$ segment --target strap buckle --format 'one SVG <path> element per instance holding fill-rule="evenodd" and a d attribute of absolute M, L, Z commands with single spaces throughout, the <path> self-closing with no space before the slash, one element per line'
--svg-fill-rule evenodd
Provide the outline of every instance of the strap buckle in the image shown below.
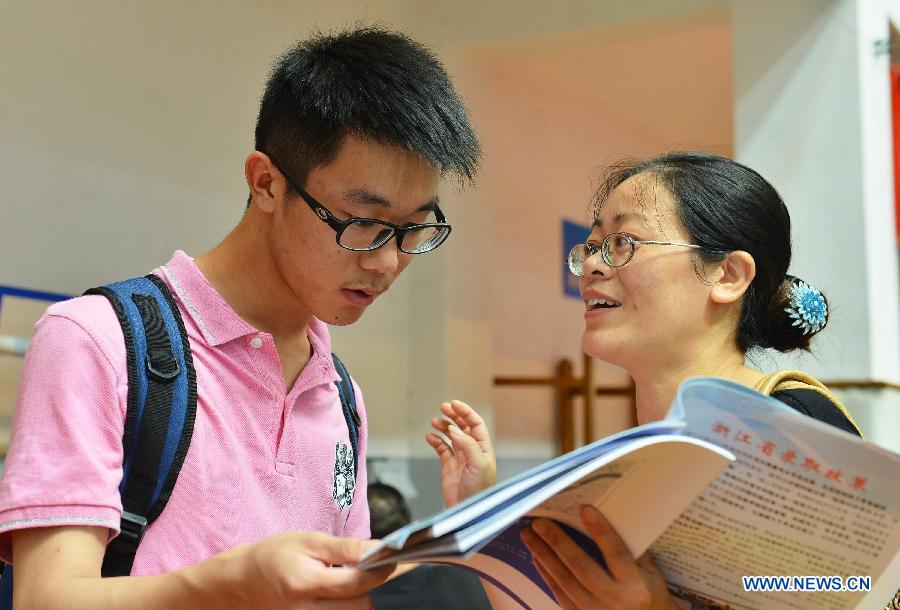
<path fill-rule="evenodd" d="M 140 542 L 145 531 L 148 525 L 148 521 L 146 517 L 132 513 L 127 511 L 123 511 L 120 522 L 120 532 L 116 539 L 122 543 L 126 543 L 132 545 L 136 548 Z"/>
<path fill-rule="evenodd" d="M 149 373 L 160 380 L 169 380 L 178 376 L 180 372 L 180 366 L 178 361 L 170 350 L 151 350 L 147 352 L 146 361 L 146 365 Z"/>

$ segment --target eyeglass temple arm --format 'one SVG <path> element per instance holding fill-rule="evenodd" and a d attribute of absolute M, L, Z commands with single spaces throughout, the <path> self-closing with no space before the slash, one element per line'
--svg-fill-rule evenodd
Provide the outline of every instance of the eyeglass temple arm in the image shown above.
<path fill-rule="evenodd" d="M 702 246 L 695 244 L 686 244 L 682 243 L 661 241 L 645 240 L 632 240 L 634 244 L 668 245 L 679 246 L 694 248 L 702 248 Z"/>
<path fill-rule="evenodd" d="M 288 183 L 301 197 L 314 213 L 336 230 L 343 227 L 351 222 L 354 218 L 343 221 L 338 219 L 323 205 L 301 187 L 293 182 L 289 177 L 282 172 L 282 174 Z M 438 224 L 447 224 L 445 215 L 439 207 L 435 205 L 434 209 L 436 218 Z M 396 233 L 403 229 L 405 231 L 424 225 L 415 225 L 411 227 L 404 227 L 392 226 Z M 328 218 L 322 218 L 318 213 L 320 209 Z"/>

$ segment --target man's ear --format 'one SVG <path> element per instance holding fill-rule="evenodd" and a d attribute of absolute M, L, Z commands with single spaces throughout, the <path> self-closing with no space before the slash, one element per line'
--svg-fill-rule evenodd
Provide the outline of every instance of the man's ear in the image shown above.
<path fill-rule="evenodd" d="M 254 151 L 245 159 L 245 175 L 250 192 L 251 202 L 255 202 L 265 213 L 273 213 L 275 209 L 275 201 L 278 190 L 276 182 L 284 179 L 278 174 L 276 178 L 276 172 L 267 156 L 259 151 Z"/>
<path fill-rule="evenodd" d="M 755 276 L 755 262 L 753 258 L 748 252 L 739 250 L 729 253 L 726 259 L 719 264 L 721 276 L 712 286 L 710 295 L 714 302 L 723 304 L 736 302 L 742 299 L 745 293 Z"/>

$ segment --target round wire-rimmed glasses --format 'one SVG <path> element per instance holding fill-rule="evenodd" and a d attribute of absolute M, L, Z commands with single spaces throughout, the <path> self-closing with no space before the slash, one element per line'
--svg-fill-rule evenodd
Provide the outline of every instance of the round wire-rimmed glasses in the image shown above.
<path fill-rule="evenodd" d="M 572 274 L 579 277 L 583 276 L 584 270 L 584 263 L 586 259 L 599 253 L 606 264 L 611 267 L 624 267 L 633 257 L 637 246 L 646 244 L 676 246 L 700 249 L 700 245 L 674 242 L 643 240 L 636 240 L 631 235 L 624 233 L 609 233 L 599 245 L 584 243 L 576 244 L 569 252 L 567 260 L 569 269 Z"/>
<path fill-rule="evenodd" d="M 328 209 L 288 176 L 281 168 L 271 154 L 261 151 L 267 155 L 272 163 L 284 177 L 292 189 L 296 191 L 317 217 L 333 229 L 336 233 L 336 243 L 343 248 L 352 251 L 371 251 L 383 246 L 396 236 L 399 249 L 407 254 L 421 254 L 435 249 L 445 241 L 452 229 L 439 207 L 435 206 L 428 210 L 429 216 L 434 216 L 434 221 L 401 226 L 383 220 L 360 217 L 352 217 L 346 220 L 340 220 Z"/>

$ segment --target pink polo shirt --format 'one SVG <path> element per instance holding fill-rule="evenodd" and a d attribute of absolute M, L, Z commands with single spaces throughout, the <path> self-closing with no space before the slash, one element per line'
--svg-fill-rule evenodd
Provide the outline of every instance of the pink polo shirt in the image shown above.
<path fill-rule="evenodd" d="M 369 537 L 365 463 L 366 412 L 356 384 L 357 407 L 362 420 L 356 492 L 349 506 L 334 498 L 333 489 L 338 468 L 336 450 L 340 443 L 351 444 L 335 381 L 339 378 L 331 359 L 331 343 L 326 325 L 314 317 L 308 328 L 313 355 L 290 391 L 285 393 L 280 361 L 271 335 L 256 330 L 227 305 L 187 255 L 180 251 L 166 265 L 153 271 L 167 282 L 180 309 L 191 344 L 198 388 L 197 413 L 191 444 L 167 508 L 147 530 L 134 560 L 134 576 L 164 572 L 201 561 L 224 550 L 289 530 L 319 531 L 335 535 Z M 126 358 L 122 332 L 113 309 L 103 296 L 86 296 L 52 305 L 37 324 L 21 378 L 10 447 L 0 486 L 0 559 L 11 560 L 9 531 L 17 529 L 69 525 L 102 526 L 117 534 L 122 507 L 118 490 L 122 474 L 122 442 L 127 396 Z"/>

